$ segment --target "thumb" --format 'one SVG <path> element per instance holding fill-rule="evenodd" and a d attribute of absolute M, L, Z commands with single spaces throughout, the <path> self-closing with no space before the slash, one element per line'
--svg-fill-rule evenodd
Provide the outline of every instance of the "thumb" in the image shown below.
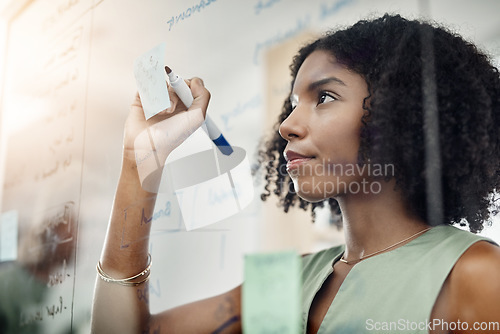
<path fill-rule="evenodd" d="M 211 96 L 210 92 L 206 89 L 201 78 L 195 77 L 190 80 L 190 87 L 193 97 L 193 102 L 189 109 L 190 110 L 201 109 L 204 117 L 206 117 L 206 112 Z"/>

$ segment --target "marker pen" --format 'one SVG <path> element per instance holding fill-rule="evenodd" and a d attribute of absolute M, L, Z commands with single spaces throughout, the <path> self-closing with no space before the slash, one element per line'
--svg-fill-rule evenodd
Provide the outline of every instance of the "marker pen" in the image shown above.
<path fill-rule="evenodd" d="M 168 76 L 171 85 L 181 101 L 182 101 L 187 108 L 191 106 L 193 99 L 190 88 L 188 86 L 182 78 L 174 73 L 168 66 L 165 66 L 165 70 Z M 205 118 L 206 130 L 207 134 L 213 142 L 224 155 L 229 155 L 234 151 L 230 145 L 222 134 L 218 127 L 215 124 L 207 114 Z"/>

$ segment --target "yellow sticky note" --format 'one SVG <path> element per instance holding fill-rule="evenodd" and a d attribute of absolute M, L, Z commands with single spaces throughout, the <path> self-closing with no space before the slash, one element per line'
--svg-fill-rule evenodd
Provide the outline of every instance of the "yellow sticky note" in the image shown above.
<path fill-rule="evenodd" d="M 243 322 L 243 332 L 252 334 L 263 333 L 299 333 L 301 322 L 301 263 L 300 258 L 295 251 L 287 251 L 274 253 L 246 255 L 245 260 L 242 304 Z"/>

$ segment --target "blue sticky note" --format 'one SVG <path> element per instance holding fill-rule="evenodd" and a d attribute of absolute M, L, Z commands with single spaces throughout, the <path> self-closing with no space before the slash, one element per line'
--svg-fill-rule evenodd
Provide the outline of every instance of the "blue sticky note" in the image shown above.
<path fill-rule="evenodd" d="M 164 62 L 166 51 L 166 44 L 162 43 L 139 57 L 134 61 L 134 73 L 138 91 L 140 96 L 146 119 L 148 119 L 171 106 L 166 81 L 166 76 L 164 68 Z"/>
<path fill-rule="evenodd" d="M 5 261 L 14 261 L 17 259 L 18 239 L 18 212 L 14 210 L 0 214 L 0 262 Z"/>
<path fill-rule="evenodd" d="M 242 291 L 243 332 L 252 334 L 259 333 L 299 333 L 301 326 L 301 260 L 295 251 L 246 255 L 244 269 L 244 280 Z"/>

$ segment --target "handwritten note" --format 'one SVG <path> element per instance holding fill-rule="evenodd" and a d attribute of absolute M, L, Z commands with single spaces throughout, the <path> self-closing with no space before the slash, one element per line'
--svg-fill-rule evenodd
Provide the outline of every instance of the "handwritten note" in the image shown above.
<path fill-rule="evenodd" d="M 243 332 L 248 333 L 300 333 L 301 309 L 301 264 L 299 256 L 294 251 L 273 253 L 246 255 L 244 267 L 243 302 L 242 308 L 243 314 Z"/>
<path fill-rule="evenodd" d="M 323 20 L 331 16 L 336 15 L 337 15 L 340 10 L 351 5 L 356 1 L 354 0 L 338 0 L 329 5 L 323 3 L 320 8 L 320 19 Z"/>
<path fill-rule="evenodd" d="M 134 65 L 134 73 L 139 93 L 146 118 L 148 119 L 160 112 L 170 107 L 170 101 L 166 83 L 166 76 L 164 68 L 164 61 L 166 50 L 166 44 L 162 43 L 144 54 L 135 60 Z"/>
<path fill-rule="evenodd" d="M 254 51 L 253 61 L 255 65 L 259 65 L 260 61 L 261 53 L 266 50 L 275 45 L 282 43 L 287 40 L 296 36 L 310 26 L 311 22 L 311 18 L 309 14 L 306 14 L 303 18 L 297 19 L 295 26 L 292 27 L 283 32 L 279 31 L 274 35 L 262 42 L 258 42 L 255 46 Z"/>
<path fill-rule="evenodd" d="M 75 229 L 74 208 L 74 202 L 69 201 L 48 209 L 37 217 L 41 217 L 38 233 L 43 236 L 43 243 L 37 246 L 39 247 L 46 246 L 57 247 L 55 246 L 70 242 L 74 240 Z"/>
<path fill-rule="evenodd" d="M 264 1 L 264 2 L 261 0 L 254 6 L 256 16 L 257 15 L 260 14 L 262 11 L 273 6 L 276 3 L 280 2 L 282 0 L 272 0 Z"/>
<path fill-rule="evenodd" d="M 13 210 L 3 213 L 0 217 L 0 262 L 5 261 L 11 261 L 17 259 L 18 233 L 18 215 L 17 211 Z"/>
<path fill-rule="evenodd" d="M 45 319 L 53 319 L 57 316 L 63 313 L 68 313 L 68 306 L 65 304 L 62 296 L 59 296 L 58 300 L 52 304 L 46 305 L 32 305 L 31 309 L 27 311 L 21 310 L 19 322 L 20 327 L 24 327 L 31 324 L 35 322 L 41 322 Z"/>
<path fill-rule="evenodd" d="M 203 10 L 207 6 L 216 1 L 217 0 L 201 0 L 200 2 L 188 8 L 182 12 L 171 17 L 167 22 L 169 26 L 169 31 L 171 31 L 172 27 L 177 24 L 180 22 L 178 21 L 183 21 L 189 18 L 194 14 Z"/>
<path fill-rule="evenodd" d="M 222 114 L 222 119 L 226 130 L 230 130 L 234 127 L 230 124 L 230 120 L 235 119 L 246 112 L 251 109 L 255 109 L 262 106 L 263 98 L 261 94 L 257 94 L 252 97 L 248 100 L 243 102 L 239 102 L 233 109 L 226 113 Z M 287 89 L 286 94 L 289 90 L 289 86 L 288 84 Z"/>

